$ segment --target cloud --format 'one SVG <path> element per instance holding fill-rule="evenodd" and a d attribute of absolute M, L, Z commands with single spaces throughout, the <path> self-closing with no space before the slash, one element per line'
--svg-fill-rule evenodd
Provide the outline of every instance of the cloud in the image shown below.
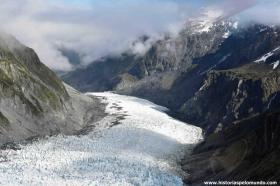
<path fill-rule="evenodd" d="M 109 53 L 118 53 L 129 47 L 134 40 L 142 35 L 148 35 L 152 37 L 159 37 L 159 34 L 165 32 L 178 32 L 180 24 L 184 21 L 187 15 L 191 10 L 189 3 L 185 3 L 168 0 L 111 0 L 103 1 L 99 0 L 91 1 L 77 1 L 55 0 L 46 1 L 44 0 L 1 0 L 0 17 L 1 29 L 8 33 L 12 34 L 25 44 L 35 49 L 44 63 L 56 70 L 71 70 L 72 67 L 66 58 L 62 56 L 58 48 L 65 47 L 77 51 L 82 57 L 85 64 L 90 62 Z M 140 45 L 137 45 L 138 50 L 141 50 Z"/>
<path fill-rule="evenodd" d="M 224 14 L 224 18 L 225 17 L 237 18 L 241 23 L 245 24 L 253 22 L 261 24 L 272 25 L 270 24 L 275 24 L 279 25 L 280 23 L 280 1 L 278 0 L 230 0 L 224 1 L 218 0 L 214 0 L 210 2 L 212 3 L 208 3 L 208 7 L 210 7 L 217 10 L 222 10 Z"/>
<path fill-rule="evenodd" d="M 2 30 L 13 35 L 26 45 L 35 49 L 44 63 L 53 69 L 57 70 L 70 71 L 73 67 L 69 62 L 61 53 L 60 48 L 65 48 L 76 51 L 81 55 L 84 64 L 88 64 L 94 60 L 108 54 L 118 54 L 129 47 L 133 46 L 135 52 L 144 53 L 152 42 L 168 32 L 174 35 L 181 29 L 187 19 L 191 17 L 197 16 L 201 9 L 210 7 L 223 12 L 224 16 L 232 16 L 242 11 L 242 19 L 252 19 L 261 22 L 279 22 L 279 3 L 275 5 L 271 2 L 278 2 L 274 0 L 259 1 L 257 0 L 213 0 L 211 1 L 205 0 L 104 0 L 14 0 L 1 0 L 0 12 L 0 21 Z M 150 39 L 144 43 L 134 41 L 146 34 Z M 264 3 L 269 2 L 270 6 Z"/>
<path fill-rule="evenodd" d="M 280 1 L 278 0 L 258 0 L 256 4 L 252 7 L 241 13 L 239 16 L 243 22 L 255 22 L 263 24 L 269 24 L 267 25 L 275 24 L 279 25 L 280 23 Z"/>

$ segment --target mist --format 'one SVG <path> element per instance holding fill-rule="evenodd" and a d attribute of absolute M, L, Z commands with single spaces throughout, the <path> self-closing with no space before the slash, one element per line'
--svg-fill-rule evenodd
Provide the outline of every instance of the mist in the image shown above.
<path fill-rule="evenodd" d="M 255 5 L 248 9 L 247 9 L 239 15 L 240 20 L 245 23 L 251 22 L 255 22 L 260 24 L 271 25 L 279 25 L 280 23 L 280 1 L 278 0 L 259 0 Z"/>
<path fill-rule="evenodd" d="M 82 58 L 83 64 L 88 64 L 94 60 L 110 53 L 119 53 L 127 48 L 139 37 L 143 35 L 148 35 L 152 38 L 160 37 L 160 33 L 171 32 L 177 32 L 180 26 L 186 17 L 186 13 L 191 11 L 189 4 L 170 1 L 144 0 L 145 1 L 124 0 L 116 1 L 112 0 L 81 3 L 80 2 L 70 3 L 65 1 L 23 0 L 18 0 L 12 1 L 6 0 L 2 0 L 0 10 L 1 11 L 0 20 L 2 26 L 1 30 L 13 35 L 23 43 L 28 46 L 35 49 L 42 61 L 51 68 L 55 70 L 62 70 L 67 71 L 73 68 L 67 59 L 60 52 L 59 48 L 64 47 L 78 52 Z"/>
<path fill-rule="evenodd" d="M 211 1 L 201 0 L 192 0 L 188 1 L 176 0 L 109 0 L 105 1 L 97 0 L 86 0 L 82 1 L 68 0 L 52 0 L 48 1 L 40 0 L 1 0 L 0 15 L 1 30 L 5 32 L 13 35 L 24 44 L 34 49 L 46 65 L 55 70 L 68 71 L 74 68 L 62 54 L 60 48 L 66 48 L 75 51 L 81 56 L 83 65 L 87 65 L 93 61 L 108 54 L 118 54 L 127 49 L 133 47 L 134 53 L 143 53 L 150 47 L 153 42 L 162 37 L 166 33 L 176 35 L 181 30 L 187 19 L 199 16 L 202 9 L 209 8 L 223 12 L 223 17 L 229 17 L 233 16 L 243 21 L 247 21 L 252 20 L 264 24 L 279 24 L 280 5 L 278 1 L 274 0 L 268 0 L 264 1 L 252 0 L 247 1 L 239 0 L 215 0 Z M 143 43 L 134 41 L 144 35 L 149 36 L 150 40 Z"/>

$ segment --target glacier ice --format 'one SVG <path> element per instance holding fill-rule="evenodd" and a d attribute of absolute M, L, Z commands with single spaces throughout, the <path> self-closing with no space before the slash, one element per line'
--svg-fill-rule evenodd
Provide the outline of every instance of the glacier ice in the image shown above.
<path fill-rule="evenodd" d="M 2 152 L 7 154 L 8 160 L 4 162 L 0 163 L 0 185 L 99 185 L 163 185 L 183 185 L 181 177 L 182 173 L 178 162 L 191 147 L 202 139 L 202 134 L 201 129 L 181 122 L 172 118 L 165 113 L 167 109 L 145 100 L 127 96 L 123 96 L 111 93 L 89 93 L 88 96 L 98 96 L 103 98 L 108 104 L 107 108 L 108 116 L 96 124 L 96 129 L 86 135 L 80 136 L 66 136 L 60 135 L 40 140 L 27 145 L 21 146 L 21 150 L 15 151 L 9 149 Z M 119 115 L 126 116 L 120 120 L 118 125 L 112 126 L 112 121 L 116 119 Z"/>

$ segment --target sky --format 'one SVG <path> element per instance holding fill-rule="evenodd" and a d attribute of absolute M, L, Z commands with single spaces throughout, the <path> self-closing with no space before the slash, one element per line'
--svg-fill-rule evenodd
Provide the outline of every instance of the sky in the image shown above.
<path fill-rule="evenodd" d="M 266 24 L 276 24 L 280 23 L 280 0 L 176 0 L 12 0 L 0 0 L 1 4 L 0 9 L 0 20 L 1 26 L 0 30 L 13 35 L 24 44 L 34 49 L 38 54 L 40 58 L 46 65 L 55 70 L 69 71 L 75 68 L 69 62 L 61 53 L 59 48 L 67 48 L 75 51 L 79 53 L 82 59 L 83 64 L 86 65 L 99 58 L 109 54 L 117 54 L 131 47 L 135 40 L 143 35 L 147 35 L 151 38 L 146 47 L 140 43 L 133 45 L 135 52 L 143 53 L 152 42 L 162 37 L 166 32 L 175 35 L 180 31 L 188 19 L 198 16 L 202 10 L 211 9 L 222 11 L 225 16 L 230 16 L 234 15 L 238 12 L 241 20 L 248 21 L 252 20 Z"/>

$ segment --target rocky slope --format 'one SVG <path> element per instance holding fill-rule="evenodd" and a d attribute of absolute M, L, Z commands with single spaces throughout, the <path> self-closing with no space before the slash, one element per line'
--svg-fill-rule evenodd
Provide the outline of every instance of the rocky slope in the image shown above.
<path fill-rule="evenodd" d="M 117 85 L 121 83 L 122 77 L 127 75 L 129 77 L 125 78 L 130 82 L 137 78 L 133 76 L 128 73 L 130 70 L 138 61 L 137 57 L 131 54 L 124 54 L 117 57 L 111 57 L 109 56 L 99 60 L 94 63 L 86 68 L 82 68 L 65 75 L 61 78 L 67 83 L 69 83 L 78 90 L 86 92 L 107 91 L 115 89 Z M 131 77 L 131 80 L 128 78 Z"/>
<path fill-rule="evenodd" d="M 98 109 L 99 101 L 83 96 L 69 87 L 65 87 L 60 79 L 54 73 L 41 63 L 35 52 L 31 49 L 22 45 L 13 37 L 1 32 L 0 41 L 0 128 L 0 145 L 9 142 L 16 141 L 35 136 L 49 135 L 61 132 L 68 134 L 80 129 L 85 126 L 87 121 L 97 119 L 103 115 L 102 106 Z"/>
<path fill-rule="evenodd" d="M 185 102 L 181 109 L 185 118 L 201 125 L 209 133 L 220 130 L 228 126 L 234 121 L 250 117 L 256 114 L 273 110 L 279 107 L 279 89 L 280 91 L 279 82 L 279 70 L 272 70 L 271 66 L 255 64 L 249 64 L 239 68 L 224 70 L 219 70 L 208 73 L 201 88 L 196 92 L 194 96 Z"/>
<path fill-rule="evenodd" d="M 280 177 L 277 168 L 279 164 L 279 139 L 278 120 L 279 114 L 274 113 L 280 106 L 279 66 L 280 62 L 280 28 L 276 26 L 269 26 L 254 24 L 239 27 L 235 22 L 219 20 L 209 25 L 192 25 L 186 28 L 176 38 L 168 37 L 155 43 L 145 55 L 141 56 L 128 54 L 98 63 L 94 63 L 84 69 L 79 69 L 64 76 L 64 80 L 80 90 L 87 91 L 113 90 L 123 94 L 127 94 L 145 98 L 172 109 L 174 115 L 190 123 L 196 124 L 205 130 L 206 138 L 204 143 L 197 147 L 192 159 L 182 162 L 186 172 L 191 172 L 191 176 L 185 179 L 199 185 L 201 180 L 275 180 Z M 108 86 L 98 86 L 98 82 L 105 82 L 110 82 Z M 97 70 L 101 65 L 102 73 L 95 76 Z M 110 73 L 116 65 L 118 70 Z"/>
<path fill-rule="evenodd" d="M 228 34 L 236 29 L 236 23 L 228 21 L 223 22 L 217 22 L 209 32 L 194 32 L 193 27 L 186 26 L 177 37 L 166 36 L 163 40 L 157 41 L 143 56 L 134 54 L 130 51 L 128 51 L 119 56 L 115 56 L 105 57 L 102 59 L 93 63 L 85 68 L 78 69 L 63 76 L 62 79 L 76 88 L 82 91 L 101 91 L 116 90 L 120 93 L 128 94 L 143 97 L 157 102 L 161 104 L 168 105 L 177 103 L 180 101 L 173 101 L 172 92 L 170 100 L 162 99 L 163 96 L 158 97 L 158 93 L 166 93 L 174 89 L 174 85 L 180 80 L 181 80 L 188 71 L 193 68 L 193 60 L 214 52 L 218 49 L 220 44 L 228 37 Z M 163 104 L 162 100 L 167 100 Z M 165 98 L 167 95 L 163 94 Z"/>
<path fill-rule="evenodd" d="M 279 78 L 279 69 L 277 64 L 279 59 L 279 54 L 280 38 L 278 34 L 280 32 L 279 28 L 266 27 L 265 31 L 257 31 L 265 29 L 258 26 L 254 26 L 244 30 L 242 30 L 231 36 L 216 53 L 209 55 L 195 61 L 197 66 L 195 71 L 202 77 L 201 87 L 195 91 L 192 97 L 189 98 L 180 109 L 184 114 L 186 118 L 198 123 L 201 123 L 204 128 L 209 129 L 209 132 L 213 132 L 218 125 L 222 126 L 227 123 L 249 117 L 255 114 L 264 112 L 279 107 L 278 100 L 278 96 L 279 88 L 278 84 Z"/>
<path fill-rule="evenodd" d="M 241 121 L 235 122 L 233 126 L 221 132 L 212 134 L 202 143 L 197 147 L 191 157 L 188 156 L 182 163 L 183 169 L 188 172 L 190 172 L 190 176 L 186 177 L 186 183 L 192 183 L 192 185 L 201 185 L 205 181 L 229 180 L 242 181 L 278 181 L 279 184 L 280 173 L 278 168 L 280 164 L 279 157 L 279 145 L 280 141 L 279 137 L 280 133 L 279 122 L 279 112 L 273 112 L 265 114 L 259 115 Z"/>
<path fill-rule="evenodd" d="M 277 83 L 279 59 L 280 33 L 280 28 L 254 24 L 244 27 L 237 27 L 237 22 L 227 21 L 216 21 L 206 32 L 204 28 L 197 29 L 197 25 L 184 28 L 177 38 L 168 37 L 155 43 L 144 56 L 138 56 L 128 52 L 121 56 L 105 58 L 85 68 L 72 72 L 62 77 L 65 81 L 80 90 L 85 91 L 99 91 L 114 90 L 120 93 L 143 97 L 173 109 L 181 114 L 185 120 L 196 123 L 212 132 L 219 123 L 229 122 L 247 117 L 251 114 L 255 114 L 264 111 L 268 105 L 274 104 L 273 99 L 279 90 Z M 215 103 L 219 103 L 219 107 L 215 107 Z M 226 89 L 225 93 L 219 89 Z M 221 94 L 223 98 L 220 103 Z"/>

